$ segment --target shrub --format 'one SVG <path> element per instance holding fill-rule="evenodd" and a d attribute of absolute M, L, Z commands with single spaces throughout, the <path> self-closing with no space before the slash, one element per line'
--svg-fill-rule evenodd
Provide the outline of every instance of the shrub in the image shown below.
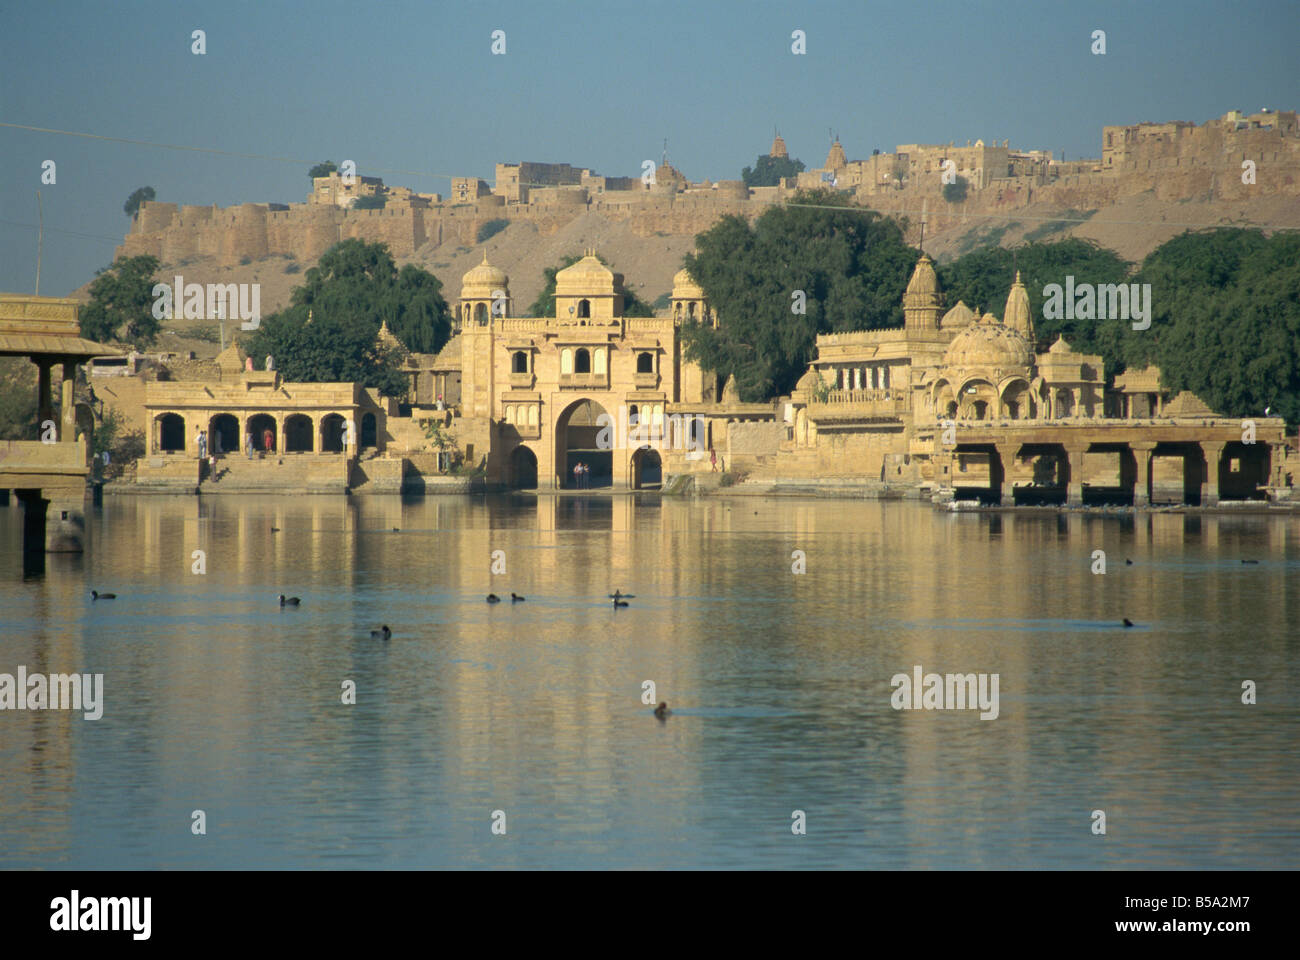
<path fill-rule="evenodd" d="M 476 242 L 481 244 L 502 231 L 509 225 L 509 220 L 505 219 L 493 219 L 480 225 L 476 237 Z"/>

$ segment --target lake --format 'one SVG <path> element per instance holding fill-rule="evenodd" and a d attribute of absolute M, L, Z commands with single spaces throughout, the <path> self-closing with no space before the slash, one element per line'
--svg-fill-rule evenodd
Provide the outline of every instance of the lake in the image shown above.
<path fill-rule="evenodd" d="M 1160 513 L 1105 515 L 1046 511 L 952 514 L 897 501 L 547 496 L 504 497 L 111 497 L 87 515 L 89 552 L 48 556 L 44 576 L 23 578 L 20 506 L 0 508 L 1 673 L 103 673 L 103 718 L 65 710 L 0 710 L 0 867 L 41 868 L 1277 868 L 1300 864 L 1296 618 L 1300 611 L 1300 520 L 1288 517 Z M 969 709 L 893 709 L 893 676 L 923 672 L 998 675 L 997 718 Z M 616 588 L 636 596 L 617 610 L 608 597 Z M 1243 704 L 1243 681 L 1257 684 L 1257 704 Z M 204 811 L 206 834 L 192 833 L 193 811 Z M 388 643 L 368 638 L 383 623 L 394 632 Z M 299 608 L 278 606 L 279 592 L 302 598 Z M 659 699 L 673 710 L 662 722 L 651 711 Z M 92 603 L 91 589 L 119 595 Z"/>

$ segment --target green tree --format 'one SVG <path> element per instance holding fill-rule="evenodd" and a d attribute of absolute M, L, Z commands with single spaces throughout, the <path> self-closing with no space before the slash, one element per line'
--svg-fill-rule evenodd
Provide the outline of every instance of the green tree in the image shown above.
<path fill-rule="evenodd" d="M 1019 270 L 1028 292 L 1037 342 L 1041 345 L 1049 345 L 1062 334 L 1073 348 L 1082 352 L 1100 352 L 1106 357 L 1112 371 L 1119 360 L 1114 330 L 1100 325 L 1096 320 L 1045 319 L 1043 315 L 1044 289 L 1048 284 L 1066 284 L 1066 276 L 1074 276 L 1076 284 L 1124 283 L 1134 265 L 1112 252 L 1086 239 L 1073 238 L 1054 242 L 1029 243 L 1012 250 L 996 246 L 980 248 L 936 269 L 948 308 L 963 300 L 972 310 L 989 311 L 1001 317 L 1015 273 Z"/>
<path fill-rule="evenodd" d="M 20 440 L 33 441 L 39 439 L 38 409 L 36 366 L 25 358 L 9 357 L 0 357 L 0 440 Z"/>
<path fill-rule="evenodd" d="M 566 255 L 558 266 L 543 268 L 544 286 L 528 309 L 527 316 L 538 318 L 555 317 L 556 274 L 582 259 L 579 255 Z M 651 317 L 655 315 L 654 309 L 639 298 L 633 291 L 624 290 L 623 317 Z M 608 266 L 603 257 L 597 255 L 597 259 Z"/>
<path fill-rule="evenodd" d="M 357 197 L 352 204 L 352 209 L 357 210 L 364 210 L 385 209 L 387 197 L 381 194 Z"/>
<path fill-rule="evenodd" d="M 124 206 L 124 212 L 130 217 L 134 218 L 140 207 L 143 202 L 154 200 L 156 195 L 154 188 L 150 186 L 145 186 L 134 191 L 129 197 Z"/>
<path fill-rule="evenodd" d="M 953 182 L 944 184 L 942 192 L 946 202 L 953 204 L 960 204 L 964 202 L 967 196 L 969 184 L 967 180 L 962 176 L 958 175 Z"/>
<path fill-rule="evenodd" d="M 775 157 L 768 155 L 759 155 L 753 168 L 746 166 L 742 172 L 742 179 L 748 187 L 778 186 L 782 178 L 793 177 L 806 169 L 802 161 L 785 157 Z"/>
<path fill-rule="evenodd" d="M 161 323 L 153 315 L 155 299 L 152 293 L 154 282 L 153 278 L 160 265 L 157 259 L 148 255 L 118 258 L 112 265 L 99 269 L 89 289 L 90 303 L 79 312 L 82 337 L 106 343 L 112 340 L 129 343 L 139 351 L 156 342 Z"/>
<path fill-rule="evenodd" d="M 317 164 L 309 169 L 309 179 L 314 179 L 320 177 L 325 177 L 338 170 L 337 164 L 333 161 L 329 160 Z"/>
<path fill-rule="evenodd" d="M 742 401 L 760 401 L 791 390 L 814 354 L 816 334 L 902 325 L 902 295 L 918 254 L 905 244 L 899 224 L 867 209 L 844 209 L 844 197 L 830 190 L 799 192 L 791 205 L 770 208 L 751 225 L 738 216 L 724 217 L 697 238 L 698 253 L 686 255 L 685 264 L 719 314 L 717 328 L 699 322 L 682 324 L 687 356 L 726 378 L 734 374 Z M 804 313 L 796 313 L 797 292 L 803 292 Z"/>
<path fill-rule="evenodd" d="M 1132 282 L 1151 284 L 1151 328 L 1137 332 L 1127 320 L 1110 322 L 1123 359 L 1133 365 L 1152 361 L 1160 366 L 1165 384 L 1172 390 L 1190 389 L 1218 412 L 1234 417 L 1262 416 L 1266 407 L 1293 427 L 1300 422 L 1300 232 L 1286 231 L 1266 237 L 1256 229 L 1227 228 L 1197 233 L 1185 233 L 1168 241 L 1147 257 Z"/>
<path fill-rule="evenodd" d="M 382 351 L 375 343 L 383 322 L 408 351 L 434 353 L 450 339 L 451 318 L 437 277 L 409 263 L 398 270 L 385 244 L 349 239 L 328 250 L 304 276 L 304 284 L 293 291 L 290 307 L 264 319 L 247 346 L 251 356 L 271 354 L 285 379 L 309 382 L 358 381 L 391 397 L 404 394 L 407 382 L 400 368 L 400 351 Z"/>

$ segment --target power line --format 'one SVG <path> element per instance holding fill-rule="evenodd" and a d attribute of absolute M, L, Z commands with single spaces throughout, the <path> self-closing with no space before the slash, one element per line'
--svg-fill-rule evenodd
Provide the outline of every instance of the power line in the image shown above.
<path fill-rule="evenodd" d="M 124 241 L 122 237 L 110 237 L 77 232 L 54 227 L 45 227 L 46 232 L 55 232 L 88 239 L 102 240 L 116 244 L 120 244 Z M 0 224 L 33 229 L 39 229 L 39 225 L 0 219 Z"/>

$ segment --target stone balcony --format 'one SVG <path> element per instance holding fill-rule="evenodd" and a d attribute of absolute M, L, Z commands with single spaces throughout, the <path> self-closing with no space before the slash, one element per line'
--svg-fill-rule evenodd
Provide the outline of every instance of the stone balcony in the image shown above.
<path fill-rule="evenodd" d="M 572 374 L 561 374 L 559 378 L 559 385 L 562 390 L 607 390 L 609 385 L 608 373 L 574 373 Z"/>
<path fill-rule="evenodd" d="M 809 418 L 819 423 L 840 421 L 887 420 L 897 420 L 910 411 L 910 399 L 905 391 L 890 389 L 834 389 L 829 391 L 825 400 L 811 402 L 808 407 Z"/>

